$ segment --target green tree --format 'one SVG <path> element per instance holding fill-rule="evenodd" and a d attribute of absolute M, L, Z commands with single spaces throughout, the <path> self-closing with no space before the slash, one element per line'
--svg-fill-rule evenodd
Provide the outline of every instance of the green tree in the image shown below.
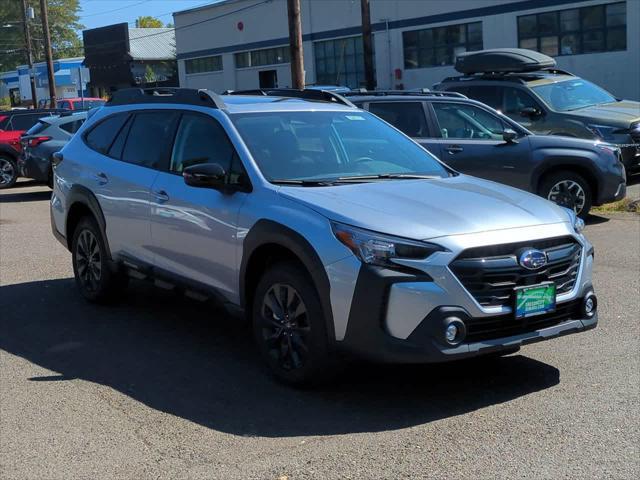
<path fill-rule="evenodd" d="M 158 19 L 154 17 L 150 16 L 141 16 L 136 19 L 135 24 L 136 28 L 159 28 L 163 27 L 163 23 Z"/>
<path fill-rule="evenodd" d="M 83 55 L 82 42 L 77 33 L 85 27 L 79 23 L 79 14 L 80 9 L 79 0 L 48 0 L 49 21 L 53 59 L 79 56 Z M 21 0 L 0 0 L 0 71 L 13 70 L 17 65 L 26 64 L 26 58 L 23 27 L 22 26 Z M 40 5 L 38 0 L 29 0 L 28 4 L 34 8 L 35 14 L 35 19 L 29 21 L 32 38 L 32 45 L 33 57 L 35 62 L 44 60 L 44 39 L 40 14 Z"/>
<path fill-rule="evenodd" d="M 144 79 L 144 83 L 146 84 L 150 84 L 156 82 L 156 76 L 155 72 L 151 66 L 147 65 L 145 69 Z"/>

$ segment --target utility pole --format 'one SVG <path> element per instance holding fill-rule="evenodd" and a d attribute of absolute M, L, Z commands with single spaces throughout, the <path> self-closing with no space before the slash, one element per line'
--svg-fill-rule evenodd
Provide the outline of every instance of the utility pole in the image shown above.
<path fill-rule="evenodd" d="M 372 36 L 369 0 L 361 0 L 362 33 L 363 45 L 364 65 L 366 86 L 367 90 L 375 90 L 375 82 L 373 57 Z"/>
<path fill-rule="evenodd" d="M 45 43 L 45 53 L 47 65 L 49 89 L 51 108 L 56 108 L 56 90 L 53 65 L 50 34 L 48 19 L 48 15 L 47 0 L 40 0 L 42 25 Z"/>
<path fill-rule="evenodd" d="M 23 27 L 26 47 L 27 61 L 29 73 L 32 103 L 33 108 L 37 108 L 37 97 L 35 81 L 35 74 L 33 71 L 33 61 L 31 45 L 31 38 L 28 20 L 30 19 L 27 13 L 27 7 L 26 0 L 22 0 L 22 11 Z M 32 8 L 30 12 L 33 12 Z"/>
<path fill-rule="evenodd" d="M 304 89 L 305 84 L 304 77 L 304 65 L 302 40 L 301 17 L 300 0 L 287 0 L 288 19 L 290 47 L 290 54 L 292 85 L 294 89 Z"/>

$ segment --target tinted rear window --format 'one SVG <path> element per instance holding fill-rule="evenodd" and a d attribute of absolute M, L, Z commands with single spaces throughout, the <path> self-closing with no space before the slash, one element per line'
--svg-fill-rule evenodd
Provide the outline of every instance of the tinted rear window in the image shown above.
<path fill-rule="evenodd" d="M 168 141 L 172 139 L 172 134 L 178 114 L 174 112 L 159 111 L 157 112 L 151 112 L 137 113 L 130 128 L 122 155 L 122 160 L 126 162 L 151 168 L 159 168 L 162 161 L 167 154 L 168 145 Z"/>
<path fill-rule="evenodd" d="M 86 142 L 89 147 L 101 153 L 106 154 L 113 141 L 127 119 L 129 113 L 120 113 L 107 118 L 96 125 L 85 137 Z"/>
<path fill-rule="evenodd" d="M 84 119 L 77 119 L 72 121 L 64 123 L 60 125 L 59 124 L 59 128 L 71 134 L 75 134 L 79 129 L 84 122 Z"/>
<path fill-rule="evenodd" d="M 10 130 L 29 130 L 38 120 L 38 119 L 48 115 L 38 114 L 26 114 L 16 115 L 12 117 Z"/>

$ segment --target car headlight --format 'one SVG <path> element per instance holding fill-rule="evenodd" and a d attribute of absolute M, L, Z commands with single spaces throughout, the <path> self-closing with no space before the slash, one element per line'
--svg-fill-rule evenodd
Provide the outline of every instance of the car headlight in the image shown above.
<path fill-rule="evenodd" d="M 442 247 L 433 244 L 385 235 L 338 223 L 332 223 L 332 229 L 336 238 L 347 247 L 364 263 L 391 268 L 397 268 L 401 266 L 391 261 L 395 259 L 422 259 L 426 258 L 436 251 L 445 251 Z"/>
<path fill-rule="evenodd" d="M 617 127 L 593 124 L 589 124 L 587 127 L 598 139 L 605 140 L 612 140 L 614 134 L 624 133 L 624 129 L 621 129 Z"/>
<path fill-rule="evenodd" d="M 585 227 L 585 223 L 583 219 L 577 216 L 573 210 L 568 208 L 563 207 L 568 215 L 575 232 L 581 235 Z"/>

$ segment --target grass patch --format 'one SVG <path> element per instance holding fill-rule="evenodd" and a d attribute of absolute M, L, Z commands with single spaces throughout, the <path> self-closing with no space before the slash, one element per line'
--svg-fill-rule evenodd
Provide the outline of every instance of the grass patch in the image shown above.
<path fill-rule="evenodd" d="M 621 200 L 616 202 L 610 203 L 593 208 L 592 211 L 597 212 L 603 213 L 620 212 L 629 212 L 640 213 L 640 199 L 633 200 L 629 198 L 625 198 Z"/>

